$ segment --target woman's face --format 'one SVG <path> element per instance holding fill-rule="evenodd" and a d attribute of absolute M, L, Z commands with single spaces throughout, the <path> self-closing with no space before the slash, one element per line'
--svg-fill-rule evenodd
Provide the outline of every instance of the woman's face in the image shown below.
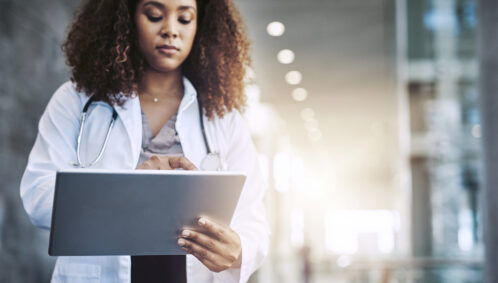
<path fill-rule="evenodd" d="M 152 68 L 160 72 L 167 72 L 175 70 L 181 66 L 191 51 L 197 27 L 197 8 L 195 0 L 140 0 L 137 7 L 135 15 L 135 20 L 137 28 L 140 51 L 148 63 L 148 67 Z"/>

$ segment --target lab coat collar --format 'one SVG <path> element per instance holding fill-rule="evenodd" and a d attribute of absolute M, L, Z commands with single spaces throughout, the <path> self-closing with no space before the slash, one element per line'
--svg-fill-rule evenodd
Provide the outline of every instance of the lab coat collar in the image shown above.
<path fill-rule="evenodd" d="M 184 92 L 184 96 L 190 97 L 194 97 L 193 98 L 197 97 L 197 92 L 194 87 L 193 85 L 188 78 L 184 76 L 183 78 Z"/>
<path fill-rule="evenodd" d="M 191 82 L 185 76 L 183 77 L 184 95 L 180 104 L 178 112 L 178 115 L 183 112 L 196 100 L 197 96 L 197 92 Z"/>

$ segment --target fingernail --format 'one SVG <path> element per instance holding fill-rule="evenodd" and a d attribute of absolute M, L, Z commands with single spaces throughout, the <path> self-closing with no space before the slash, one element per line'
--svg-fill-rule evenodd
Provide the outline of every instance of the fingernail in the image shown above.
<path fill-rule="evenodd" d="M 190 235 L 189 231 L 185 230 L 182 232 L 182 236 L 186 237 L 190 236 Z"/>
<path fill-rule="evenodd" d="M 178 242 L 178 243 L 180 246 L 184 246 L 185 245 L 185 241 L 183 239 L 179 239 Z"/>
<path fill-rule="evenodd" d="M 200 218 L 199 220 L 199 224 L 204 225 L 206 224 L 206 220 L 204 218 Z"/>

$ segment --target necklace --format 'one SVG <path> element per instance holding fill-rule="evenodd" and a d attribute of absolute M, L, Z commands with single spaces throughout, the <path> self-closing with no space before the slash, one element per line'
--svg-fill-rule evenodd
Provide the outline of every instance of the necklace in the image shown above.
<path fill-rule="evenodd" d="M 151 97 L 154 103 L 156 103 L 160 100 L 158 99 L 160 98 L 152 96 L 148 95 L 144 95 L 147 96 Z"/>

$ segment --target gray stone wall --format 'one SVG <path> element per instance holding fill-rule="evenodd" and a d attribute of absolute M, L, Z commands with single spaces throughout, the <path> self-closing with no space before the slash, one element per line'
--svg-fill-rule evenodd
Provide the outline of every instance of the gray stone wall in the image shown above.
<path fill-rule="evenodd" d="M 0 180 L 0 282 L 49 282 L 55 259 L 48 256 L 48 231 L 43 231 L 34 227 L 23 209 L 19 194 L 19 183 L 37 132 L 37 123 L 50 97 L 59 85 L 69 79 L 69 71 L 64 62 L 64 58 L 60 47 L 78 1 L 74 0 L 45 1 L 41 0 L 19 1 L 11 0 L 0 0 Z"/>

